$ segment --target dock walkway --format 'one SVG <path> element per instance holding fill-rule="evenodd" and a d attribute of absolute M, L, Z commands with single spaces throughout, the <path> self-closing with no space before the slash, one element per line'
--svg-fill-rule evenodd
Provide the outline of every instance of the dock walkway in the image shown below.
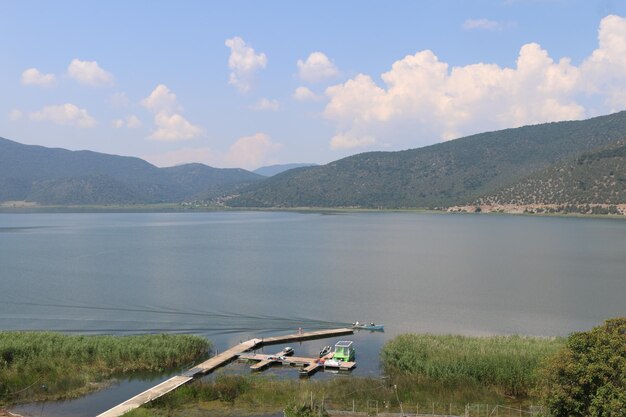
<path fill-rule="evenodd" d="M 351 370 L 356 366 L 356 362 L 338 362 L 332 365 L 325 362 L 333 358 L 333 353 L 330 353 L 322 358 L 317 358 L 290 356 L 270 355 L 255 353 L 244 353 L 239 355 L 239 359 L 254 361 L 259 361 L 249 368 L 254 371 L 259 371 L 264 369 L 270 365 L 276 363 L 294 366 L 301 367 L 300 375 L 309 376 L 320 368 L 327 368 L 336 369 L 344 371 Z"/>
<path fill-rule="evenodd" d="M 172 377 L 116 406 L 98 415 L 97 417 L 118 417 L 174 390 L 180 386 L 193 380 L 196 376 L 207 374 L 220 367 L 228 363 L 246 351 L 253 350 L 268 345 L 323 338 L 349 334 L 353 334 L 353 330 L 348 328 L 342 328 L 305 332 L 300 332 L 296 334 L 266 338 L 255 338 L 241 343 L 209 359 L 180 375 Z"/>

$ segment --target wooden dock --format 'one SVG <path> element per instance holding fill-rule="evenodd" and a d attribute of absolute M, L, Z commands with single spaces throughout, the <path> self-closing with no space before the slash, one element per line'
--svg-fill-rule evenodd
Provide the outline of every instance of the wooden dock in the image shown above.
<path fill-rule="evenodd" d="M 256 338 L 241 343 L 213 357 L 190 369 L 181 375 L 175 376 L 165 381 L 98 415 L 97 417 L 118 417 L 129 411 L 137 408 L 176 389 L 180 386 L 191 381 L 197 376 L 207 374 L 235 359 L 245 352 L 259 348 L 263 346 L 277 344 L 324 338 L 349 334 L 353 334 L 353 330 L 348 328 L 341 328 L 306 332 L 299 332 L 296 334 L 266 338 Z"/>
<path fill-rule="evenodd" d="M 280 364 L 300 367 L 300 374 L 304 376 L 310 375 L 321 368 L 326 368 L 337 369 L 341 371 L 346 371 L 351 370 L 356 366 L 356 362 L 340 362 L 335 366 L 326 364 L 327 361 L 332 359 L 334 353 L 330 353 L 322 358 L 317 358 L 290 356 L 283 356 L 279 353 L 275 355 L 271 355 L 254 353 L 242 353 L 238 358 L 244 360 L 259 361 L 249 368 L 254 371 L 260 371 L 272 364 Z"/>

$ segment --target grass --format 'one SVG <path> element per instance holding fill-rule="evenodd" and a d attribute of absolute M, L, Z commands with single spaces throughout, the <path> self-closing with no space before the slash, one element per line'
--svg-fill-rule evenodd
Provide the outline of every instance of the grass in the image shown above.
<path fill-rule="evenodd" d="M 419 409 L 425 413 L 448 414 L 451 410 L 453 414 L 463 415 L 465 405 L 469 403 L 496 404 L 525 407 L 534 402 L 528 399 L 521 400 L 501 396 L 486 388 L 477 386 L 465 388 L 437 383 L 416 384 L 409 378 L 395 378 L 392 384 L 391 378 L 366 378 L 346 376 L 337 376 L 330 380 L 319 381 L 314 379 L 298 380 L 278 379 L 263 375 L 253 375 L 241 376 L 222 374 L 213 381 L 196 381 L 180 388 L 124 416 L 130 417 L 199 416 L 254 416 L 278 413 L 291 404 L 310 404 L 311 398 L 316 407 L 323 403 L 326 409 L 343 410 L 353 410 L 372 413 L 378 406 L 379 412 L 400 412 L 399 398 L 405 411 L 415 412 Z"/>
<path fill-rule="evenodd" d="M 182 335 L 95 336 L 68 335 L 49 332 L 0 332 L 0 406 L 19 402 L 46 399 L 61 399 L 74 397 L 98 388 L 106 380 L 116 375 L 144 371 L 161 371 L 186 364 L 207 354 L 210 344 L 206 339 L 194 336 Z"/>
<path fill-rule="evenodd" d="M 366 378 L 338 375 L 328 380 L 308 379 L 280 379 L 257 374 L 245 375 L 228 375 L 224 369 L 214 378 L 195 381 L 178 389 L 131 413 L 128 417 L 157 417 L 177 415 L 194 416 L 244 416 L 278 412 L 290 404 L 323 403 L 330 409 L 369 411 L 376 407 L 381 411 L 400 412 L 399 401 L 406 410 L 425 410 L 442 414 L 463 413 L 464 404 L 473 403 L 525 406 L 537 402 L 534 391 L 543 361 L 564 344 L 564 339 L 533 338 L 516 336 L 477 337 L 421 335 L 408 334 L 396 337 L 385 345 L 381 353 L 385 376 L 378 378 Z M 0 333 L 0 381 L 12 381 L 9 377 L 21 375 L 21 380 L 12 385 L 13 391 L 25 388 L 30 400 L 44 380 L 52 397 L 59 398 L 93 381 L 100 381 L 118 372 L 131 372 L 141 370 L 156 370 L 183 364 L 209 348 L 206 340 L 185 336 L 166 336 L 162 335 L 127 337 L 92 336 L 65 336 L 48 333 Z M 8 368 L 1 362 L 9 356 L 11 364 Z"/>
<path fill-rule="evenodd" d="M 471 337 L 452 335 L 407 334 L 396 337 L 385 345 L 381 353 L 381 357 L 386 374 L 396 377 L 411 378 L 417 382 L 434 382 L 450 386 L 482 386 L 493 390 L 502 395 L 527 397 L 531 395 L 536 387 L 539 376 L 539 370 L 543 362 L 564 344 L 564 339 L 554 338 L 536 338 L 516 336 Z"/>
<path fill-rule="evenodd" d="M 381 355 L 385 375 L 380 378 L 363 378 L 339 375 L 329 380 L 287 380 L 258 375 L 241 376 L 221 374 L 213 381 L 197 381 L 171 393 L 132 413 L 129 417 L 158 417 L 175 415 L 198 416 L 244 416 L 278 412 L 291 404 L 308 404 L 312 400 L 317 405 L 323 402 L 327 409 L 353 410 L 372 413 L 377 407 L 378 411 L 399 412 L 402 403 L 404 411 L 463 415 L 466 404 L 485 404 L 524 407 L 538 403 L 535 391 L 544 361 L 565 344 L 562 338 L 535 338 L 515 336 L 471 337 L 450 335 L 408 334 L 396 337 L 384 346 Z"/>

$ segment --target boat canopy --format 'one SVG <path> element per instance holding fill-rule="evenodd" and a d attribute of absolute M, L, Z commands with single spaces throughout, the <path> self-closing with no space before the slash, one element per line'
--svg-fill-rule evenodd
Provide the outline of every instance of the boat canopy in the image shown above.
<path fill-rule="evenodd" d="M 344 361 L 349 361 L 353 360 L 355 356 L 355 352 L 352 341 L 340 341 L 335 344 L 335 351 L 333 357 L 333 359 Z"/>

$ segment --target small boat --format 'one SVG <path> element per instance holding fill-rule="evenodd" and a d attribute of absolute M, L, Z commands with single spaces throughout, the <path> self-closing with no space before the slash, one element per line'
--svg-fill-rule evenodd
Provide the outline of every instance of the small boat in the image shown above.
<path fill-rule="evenodd" d="M 335 345 L 335 349 L 332 358 L 333 361 L 349 362 L 354 361 L 356 352 L 353 345 L 353 341 L 338 341 Z"/>
<path fill-rule="evenodd" d="M 325 356 L 331 352 L 331 346 L 327 345 L 320 350 L 319 355 L 320 358 Z"/>
<path fill-rule="evenodd" d="M 283 356 L 288 356 L 293 355 L 294 351 L 295 350 L 291 347 L 288 346 L 284 348 L 281 353 L 282 353 Z"/>
<path fill-rule="evenodd" d="M 358 322 L 356 322 L 352 324 L 352 328 L 356 330 L 360 330 L 379 331 L 384 331 L 384 325 L 378 325 L 373 322 L 369 324 L 363 323 L 361 323 L 357 321 Z"/>

